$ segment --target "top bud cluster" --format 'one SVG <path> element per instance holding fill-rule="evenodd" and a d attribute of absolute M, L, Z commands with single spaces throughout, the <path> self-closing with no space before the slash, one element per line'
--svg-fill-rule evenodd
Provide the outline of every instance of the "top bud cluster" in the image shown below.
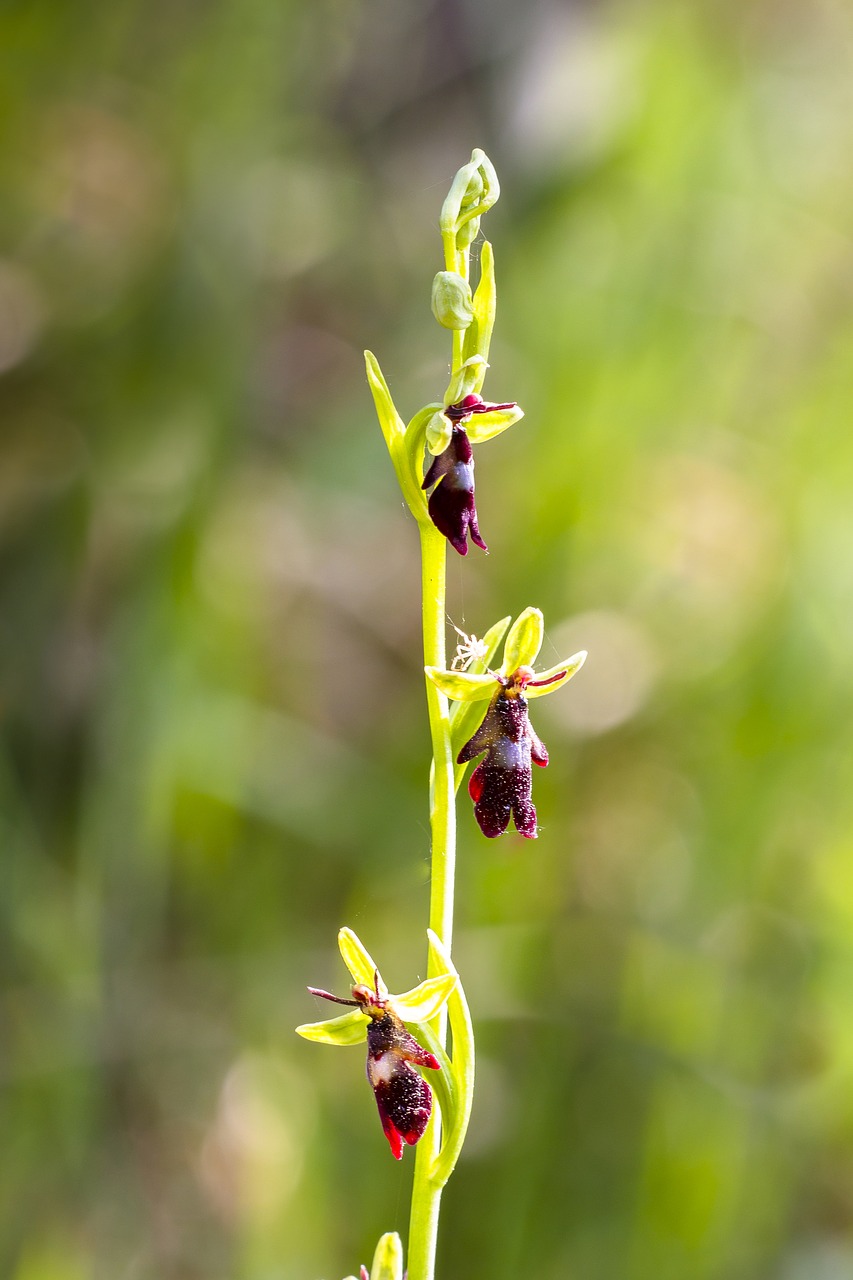
<path fill-rule="evenodd" d="M 403 491 L 416 518 L 421 522 L 426 515 L 460 555 L 467 555 L 468 538 L 484 550 L 489 550 L 480 533 L 475 498 L 473 446 L 495 437 L 521 418 L 524 413 L 514 401 L 488 402 L 482 396 L 496 305 L 494 262 L 491 245 L 486 240 L 481 248 L 479 281 L 473 293 L 469 279 L 470 247 L 479 230 L 481 216 L 496 203 L 500 190 L 494 169 L 482 150 L 475 149 L 470 162 L 458 171 L 443 206 L 440 222 L 446 267 L 433 280 L 432 309 L 439 323 L 453 332 L 452 375 L 442 402 L 425 405 L 404 428 L 374 357 L 366 352 L 368 375 L 380 420 Z M 424 450 L 428 456 L 426 475 L 422 475 Z M 424 512 L 424 490 L 430 492 Z"/>

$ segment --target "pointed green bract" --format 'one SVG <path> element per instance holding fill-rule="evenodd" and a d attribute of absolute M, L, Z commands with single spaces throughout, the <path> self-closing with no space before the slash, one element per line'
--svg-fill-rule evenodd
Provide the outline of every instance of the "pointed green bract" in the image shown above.
<path fill-rule="evenodd" d="M 402 1280 L 403 1272 L 403 1252 L 401 1240 L 397 1233 L 386 1233 L 380 1239 L 375 1252 L 370 1270 L 370 1280 Z"/>
<path fill-rule="evenodd" d="M 420 523 L 427 523 L 429 519 L 424 495 L 421 490 L 420 459 L 413 458 L 411 449 L 407 446 L 407 431 L 395 406 L 377 360 L 370 351 L 364 351 L 367 376 L 381 428 L 403 495 L 412 513 Z"/>
<path fill-rule="evenodd" d="M 338 935 L 338 945 L 343 960 L 356 984 L 361 984 L 373 989 L 377 967 L 372 957 L 356 934 L 350 928 L 342 927 Z M 387 986 L 379 978 L 379 991 L 381 996 L 387 995 Z"/>
<path fill-rule="evenodd" d="M 473 319 L 465 333 L 462 356 L 465 361 L 474 355 L 479 355 L 487 362 L 496 311 L 496 291 L 493 250 L 491 245 L 487 240 L 482 247 L 480 257 L 480 277 L 473 299 Z M 481 392 L 485 371 L 483 367 L 483 377 L 473 390 L 477 393 Z"/>
<path fill-rule="evenodd" d="M 447 1181 L 454 1168 L 463 1144 L 469 1121 L 473 1101 L 475 1065 L 473 1026 L 461 981 L 457 981 L 448 998 L 448 1010 L 453 1042 L 453 1055 L 451 1063 L 455 1106 L 453 1116 L 446 1121 L 442 1144 L 432 1175 L 441 1186 Z M 435 932 L 431 928 L 428 932 L 431 967 L 444 974 L 458 976 L 450 956 Z"/>
<path fill-rule="evenodd" d="M 520 666 L 532 666 L 540 650 L 544 635 L 544 622 L 542 613 L 538 608 L 529 607 L 520 614 L 510 629 L 504 648 L 504 659 L 501 672 L 505 675 L 513 674 Z"/>
<path fill-rule="evenodd" d="M 431 1020 L 444 1005 L 457 983 L 457 978 L 453 973 L 427 979 L 412 990 L 392 998 L 393 1008 L 404 1021 L 410 1023 L 422 1023 Z"/>
<path fill-rule="evenodd" d="M 500 434 L 524 416 L 524 412 L 517 404 L 511 408 L 475 414 L 465 423 L 466 432 L 472 444 L 480 444 Z"/>
<path fill-rule="evenodd" d="M 553 667 L 541 672 L 536 672 L 536 683 L 550 680 L 554 677 L 559 675 L 562 677 L 542 687 L 536 687 L 530 684 L 525 690 L 525 695 L 528 699 L 542 696 L 550 693 L 562 687 L 583 665 L 587 656 L 587 651 L 580 651 L 563 662 L 557 664 Z"/>
<path fill-rule="evenodd" d="M 487 674 L 475 675 L 465 672 L 458 672 L 431 667 L 425 667 L 425 674 L 438 688 L 446 696 L 457 701 L 466 702 L 483 700 L 491 696 L 497 688 L 495 678 Z"/>
<path fill-rule="evenodd" d="M 303 1024 L 295 1028 L 297 1034 L 310 1041 L 338 1046 L 348 1046 L 361 1043 L 366 1040 L 369 1017 L 359 1009 L 353 1009 L 341 1016 L 315 1023 Z"/>
<path fill-rule="evenodd" d="M 386 381 L 376 358 L 370 351 L 365 351 L 365 361 L 368 380 L 373 396 L 378 418 L 390 452 L 397 438 L 402 436 L 405 429 L 404 424 L 394 404 Z"/>

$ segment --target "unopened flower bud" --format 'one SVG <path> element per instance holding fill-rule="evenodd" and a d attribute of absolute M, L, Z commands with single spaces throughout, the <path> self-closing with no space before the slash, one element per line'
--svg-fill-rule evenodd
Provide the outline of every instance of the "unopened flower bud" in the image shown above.
<path fill-rule="evenodd" d="M 494 169 L 483 150 L 475 149 L 472 153 L 471 161 L 457 172 L 441 211 L 440 224 L 443 235 L 457 237 L 468 222 L 478 220 L 480 216 L 493 206 L 500 194 L 500 188 Z M 471 241 L 477 233 L 475 229 L 467 243 Z M 457 241 L 458 247 L 465 247 L 461 242 Z"/>
<path fill-rule="evenodd" d="M 436 319 L 443 327 L 454 330 L 466 330 L 473 318 L 472 292 L 469 283 L 454 271 L 440 271 L 435 276 L 432 288 L 432 310 Z"/>
<path fill-rule="evenodd" d="M 381 1237 L 375 1252 L 370 1272 L 371 1280 L 402 1280 L 403 1270 L 403 1253 L 401 1240 L 397 1233 L 387 1233 Z"/>
<path fill-rule="evenodd" d="M 474 169 L 469 178 L 467 186 L 461 200 L 461 208 L 466 209 L 478 201 L 484 190 L 484 182 L 483 177 L 478 169 Z M 470 170 L 472 167 L 472 163 L 465 167 Z"/>
<path fill-rule="evenodd" d="M 479 232 L 480 228 L 480 217 L 478 216 L 469 220 L 462 225 L 456 235 L 456 246 L 459 251 L 467 248 L 472 244 Z"/>

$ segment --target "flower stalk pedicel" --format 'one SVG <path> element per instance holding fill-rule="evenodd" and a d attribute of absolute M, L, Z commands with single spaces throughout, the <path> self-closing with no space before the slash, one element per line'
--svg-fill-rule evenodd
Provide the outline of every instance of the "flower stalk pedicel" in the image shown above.
<path fill-rule="evenodd" d="M 432 283 L 432 311 L 441 326 L 452 333 L 451 377 L 442 399 L 423 406 L 405 425 L 374 355 L 365 352 L 367 376 L 386 444 L 404 497 L 420 531 L 422 569 L 422 622 L 427 704 L 433 758 L 430 785 L 431 863 L 427 979 L 411 991 L 397 996 L 389 994 L 369 953 L 351 930 L 341 929 L 338 944 L 354 982 L 351 999 L 309 987 L 319 997 L 350 1007 L 345 1015 L 296 1028 L 306 1038 L 334 1045 L 368 1044 L 368 1075 L 391 1150 L 399 1160 L 404 1142 L 416 1146 L 408 1245 L 408 1280 L 434 1280 L 441 1193 L 459 1158 L 471 1112 L 474 1084 L 474 1038 L 462 984 L 451 959 L 456 849 L 455 798 L 469 760 L 486 753 L 470 779 L 479 823 L 488 837 L 504 832 L 512 815 L 522 836 L 536 836 L 536 812 L 531 800 L 530 763 L 547 764 L 547 753 L 529 723 L 527 699 L 557 689 L 578 670 L 586 655 L 580 653 L 544 673 L 532 670 L 544 635 L 541 612 L 528 608 L 512 626 L 506 617 L 489 629 L 481 640 L 459 633 L 463 641 L 448 669 L 445 645 L 447 542 L 464 557 L 469 539 L 484 550 L 475 500 L 473 447 L 494 438 L 524 416 L 516 402 L 489 403 L 482 396 L 496 307 L 494 260 L 489 242 L 482 243 L 476 289 L 470 283 L 471 248 L 483 217 L 501 192 L 494 169 L 485 154 L 476 148 L 454 179 L 439 218 L 445 262 Z M 369 1280 L 404 1280 L 400 1238 L 392 1233 L 380 1239 Z M 503 662 L 497 673 L 489 668 L 505 635 Z"/>

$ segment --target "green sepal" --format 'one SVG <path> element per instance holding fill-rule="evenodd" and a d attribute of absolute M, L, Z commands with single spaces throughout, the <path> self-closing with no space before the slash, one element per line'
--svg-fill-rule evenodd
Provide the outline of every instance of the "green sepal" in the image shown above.
<path fill-rule="evenodd" d="M 524 416 L 524 411 L 516 405 L 509 409 L 496 410 L 475 414 L 465 423 L 465 429 L 471 444 L 480 444 L 500 434 Z"/>
<path fill-rule="evenodd" d="M 496 686 L 495 678 L 487 674 L 474 674 L 431 667 L 424 667 L 427 676 L 445 696 L 459 702 L 479 701 L 488 698 L 495 692 Z"/>
<path fill-rule="evenodd" d="M 396 1232 L 384 1234 L 379 1241 L 373 1259 L 369 1274 L 371 1280 L 402 1280 L 403 1272 L 403 1250 L 400 1238 Z"/>
<path fill-rule="evenodd" d="M 422 474 L 424 451 L 428 444 L 430 423 L 435 414 L 441 412 L 443 406 L 438 403 L 432 403 L 424 407 L 415 414 L 406 427 L 405 436 L 405 444 L 409 465 L 413 474 L 417 476 Z"/>
<path fill-rule="evenodd" d="M 418 1024 L 430 1021 L 443 1007 L 456 984 L 457 978 L 452 974 L 445 974 L 438 977 L 428 978 L 410 991 L 392 997 L 391 1002 L 394 1010 L 407 1023 Z"/>
<path fill-rule="evenodd" d="M 502 666 L 502 674 L 510 675 L 523 666 L 531 666 L 539 652 L 544 638 L 544 622 L 542 613 L 538 608 L 529 607 L 520 614 L 511 627 L 504 646 L 504 660 Z"/>
<path fill-rule="evenodd" d="M 587 656 L 587 651 L 580 651 L 566 660 L 542 672 L 536 671 L 536 683 L 548 680 L 562 672 L 562 678 L 542 687 L 536 687 L 529 684 L 525 690 L 525 695 L 528 699 L 546 695 L 562 687 L 583 665 Z"/>
<path fill-rule="evenodd" d="M 436 456 L 444 451 L 449 445 L 452 437 L 453 423 L 442 411 L 442 406 L 438 406 L 427 423 L 425 435 L 426 447 L 432 455 Z"/>
<path fill-rule="evenodd" d="M 350 1046 L 366 1041 L 369 1018 L 361 1009 L 353 1009 L 338 1017 L 314 1023 L 303 1024 L 295 1028 L 297 1034 L 310 1041 L 337 1046 Z"/>
<path fill-rule="evenodd" d="M 436 319 L 443 327 L 453 330 L 466 330 L 473 319 L 473 302 L 470 283 L 454 271 L 439 271 L 434 278 L 431 296 L 432 311 Z"/>
<path fill-rule="evenodd" d="M 464 362 L 454 373 L 448 386 L 444 399 L 445 407 L 456 404 L 472 392 L 477 385 L 481 386 L 485 375 L 486 363 L 482 356 L 474 355 Z"/>
<path fill-rule="evenodd" d="M 491 244 L 487 241 L 482 244 L 480 255 L 480 277 L 473 299 L 473 319 L 465 333 L 462 356 L 463 361 L 474 355 L 479 355 L 487 362 L 496 311 L 496 289 L 493 252 Z M 485 374 L 485 367 L 483 377 L 473 391 L 480 394 Z"/>
<path fill-rule="evenodd" d="M 405 500 L 416 520 L 423 524 L 429 521 L 425 497 L 422 493 L 418 468 L 413 466 L 409 451 L 406 446 L 406 429 L 391 397 L 388 387 L 375 356 L 369 351 L 365 351 L 366 372 L 383 435 Z"/>
<path fill-rule="evenodd" d="M 338 943 L 341 956 L 355 983 L 363 985 L 373 990 L 377 967 L 372 957 L 356 934 L 347 927 L 341 927 L 338 936 Z M 379 994 L 384 997 L 389 993 L 380 976 L 379 983 Z"/>

